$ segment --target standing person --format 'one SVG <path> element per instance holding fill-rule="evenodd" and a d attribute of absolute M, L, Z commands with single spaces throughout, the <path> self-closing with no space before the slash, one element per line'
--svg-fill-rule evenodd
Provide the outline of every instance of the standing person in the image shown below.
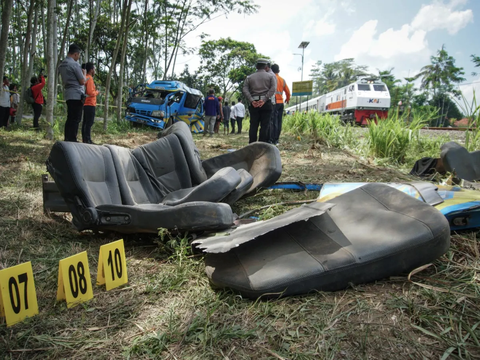
<path fill-rule="evenodd" d="M 274 64 L 271 68 L 276 77 L 277 83 L 275 95 L 274 113 L 273 118 L 272 125 L 270 133 L 270 143 L 278 145 L 279 139 L 281 133 L 282 125 L 282 121 L 284 109 L 283 92 L 285 92 L 286 96 L 285 104 L 288 104 L 291 96 L 289 88 L 286 82 L 283 78 L 279 76 L 279 72 L 280 72 L 278 64 Z"/>
<path fill-rule="evenodd" d="M 45 79 L 42 73 L 41 73 L 38 78 L 34 76 L 31 79 L 31 89 L 34 102 L 32 105 L 34 117 L 33 120 L 33 130 L 40 131 L 39 124 L 39 119 L 41 115 L 43 107 L 44 102 L 44 98 L 42 92 L 43 87 L 44 89 L 45 83 Z"/>
<path fill-rule="evenodd" d="M 241 99 L 239 99 L 237 104 L 235 105 L 235 109 L 234 114 L 235 112 L 235 117 L 237 124 L 237 134 L 241 134 L 242 130 L 242 123 L 245 116 L 245 107 L 243 104 Z"/>
<path fill-rule="evenodd" d="M 236 122 L 235 115 L 235 103 L 233 100 L 232 103 L 230 110 L 230 121 L 232 128 L 232 132 L 231 130 L 230 134 L 234 134 L 235 132 L 235 120 Z"/>
<path fill-rule="evenodd" d="M 204 132 L 204 136 L 209 132 L 211 138 L 213 135 L 216 121 L 217 117 L 220 113 L 220 108 L 218 98 L 216 97 L 213 89 L 210 89 L 203 105 L 205 113 L 205 119 L 204 123 L 205 125 Z"/>
<path fill-rule="evenodd" d="M 83 109 L 84 113 L 82 127 L 82 139 L 83 143 L 94 144 L 91 139 L 91 128 L 94 123 L 96 106 L 96 98 L 99 93 L 96 89 L 93 78 L 95 74 L 95 68 L 93 63 L 89 62 L 85 65 L 86 71 L 86 78 L 85 89 L 86 97 Z"/>
<path fill-rule="evenodd" d="M 10 97 L 9 84 L 9 80 L 7 76 L 3 76 L 3 85 L 2 90 L 0 94 L 0 127 L 5 127 L 5 129 L 8 125 L 8 121 L 10 116 Z"/>
<path fill-rule="evenodd" d="M 228 135 L 229 131 L 229 127 L 230 115 L 231 110 L 229 106 L 228 107 L 228 102 L 225 102 L 223 108 L 222 107 L 222 111 L 224 118 L 223 117 L 224 130 L 224 134 Z"/>
<path fill-rule="evenodd" d="M 218 134 L 219 133 L 219 129 L 220 123 L 224 122 L 223 121 L 223 105 L 222 103 L 223 99 L 220 95 L 218 98 L 220 111 L 220 114 L 217 115 L 217 120 L 216 120 L 214 132 Z"/>
<path fill-rule="evenodd" d="M 243 92 L 249 103 L 250 120 L 249 143 L 257 142 L 257 132 L 260 125 L 260 132 L 258 138 L 259 141 L 268 142 L 269 138 L 269 127 L 273 106 L 270 98 L 275 94 L 276 86 L 276 82 L 273 76 L 266 72 L 266 65 L 268 64 L 268 60 L 264 59 L 258 59 L 256 65 L 257 71 L 246 78 L 243 88 Z"/>
<path fill-rule="evenodd" d="M 16 123 L 15 122 L 16 112 L 17 112 L 20 100 L 19 94 L 17 93 L 18 89 L 16 84 L 11 84 L 10 87 L 11 94 L 10 99 L 10 124 Z"/>
<path fill-rule="evenodd" d="M 85 98 L 84 86 L 86 81 L 85 77 L 86 73 L 85 69 L 82 69 L 78 61 L 80 57 L 81 50 L 79 46 L 75 44 L 71 44 L 67 56 L 59 66 L 59 70 L 65 90 L 64 95 L 64 100 L 66 100 L 68 110 L 67 115 L 67 120 L 65 124 L 64 136 L 64 140 L 67 141 L 77 142 L 77 136 L 79 124 L 82 118 L 83 102 Z"/>

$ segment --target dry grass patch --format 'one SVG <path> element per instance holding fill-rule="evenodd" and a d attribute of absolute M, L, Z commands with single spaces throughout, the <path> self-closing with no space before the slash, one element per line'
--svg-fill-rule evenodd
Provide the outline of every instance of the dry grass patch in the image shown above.
<path fill-rule="evenodd" d="M 202 257 L 192 253 L 187 239 L 168 236 L 126 236 L 111 234 L 78 233 L 70 224 L 68 215 L 58 214 L 48 218 L 42 212 L 40 176 L 52 144 L 39 134 L 21 130 L 8 132 L 0 131 L 0 223 L 2 230 L 0 241 L 0 268 L 32 260 L 40 314 L 10 328 L 0 323 L 0 353 L 5 358 L 34 359 L 48 358 L 97 359 L 125 358 L 178 359 L 419 359 L 456 358 L 471 359 L 480 358 L 479 303 L 479 246 L 474 234 L 455 235 L 449 252 L 431 266 L 413 275 L 410 282 L 405 275 L 332 293 L 317 293 L 277 300 L 246 300 L 231 292 L 212 290 L 205 274 Z M 322 183 L 329 181 L 402 181 L 410 177 L 392 167 L 377 167 L 368 161 L 343 150 L 284 133 L 279 147 L 283 163 L 282 181 Z M 124 237 L 130 284 L 109 292 L 94 285 L 94 300 L 71 309 L 55 300 L 59 260 L 82 251 L 88 251 L 91 276 L 95 281 L 99 246 Z M 264 190 L 235 204 L 232 209 L 238 214 L 269 205 L 251 215 L 264 219 L 279 215 L 293 206 L 274 204 L 315 199 L 318 193 L 274 190 Z M 193 135 L 204 159 L 248 144 L 248 134 L 232 136 L 219 135 L 212 138 Z M 155 139 L 157 132 L 147 129 L 104 135 L 97 129 L 94 142 L 115 144 L 132 148 Z"/>

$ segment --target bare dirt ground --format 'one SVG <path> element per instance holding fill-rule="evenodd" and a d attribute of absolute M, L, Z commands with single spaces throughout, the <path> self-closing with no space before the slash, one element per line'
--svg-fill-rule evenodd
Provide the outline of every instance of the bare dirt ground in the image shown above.
<path fill-rule="evenodd" d="M 478 247 L 474 234 L 453 237 L 452 250 L 410 283 L 406 274 L 332 293 L 321 292 L 271 301 L 250 301 L 228 291 L 215 291 L 209 286 L 201 257 L 191 255 L 188 245 L 177 239 L 109 234 L 78 233 L 70 224 L 68 215 L 60 214 L 50 217 L 43 214 L 40 177 L 45 171 L 44 163 L 52 144 L 39 134 L 26 131 L 0 132 L 0 224 L 3 234 L 0 241 L 0 269 L 31 260 L 34 271 L 40 314 L 10 328 L 0 323 L 0 357 L 34 359 L 47 358 L 110 359 L 114 358 L 191 359 L 397 359 L 480 358 L 478 319 L 479 307 L 475 284 L 479 281 L 468 274 L 478 271 Z M 283 166 L 281 181 L 300 181 L 306 183 L 407 181 L 410 177 L 394 168 L 377 167 L 370 161 L 341 150 L 284 134 L 279 145 Z M 129 282 L 126 286 L 109 292 L 94 286 L 94 299 L 72 309 L 55 300 L 59 259 L 88 250 L 91 275 L 95 280 L 99 247 L 121 237 L 125 239 Z M 264 190 L 251 197 L 241 200 L 232 207 L 237 214 L 263 206 L 294 200 L 315 199 L 319 193 Z M 247 134 L 237 135 L 217 135 L 212 138 L 194 135 L 194 139 L 204 159 L 248 144 Z M 115 135 L 96 135 L 94 142 L 114 144 L 131 148 L 155 140 L 156 132 L 144 129 Z M 289 207 L 273 206 L 256 214 L 264 218 L 275 216 Z M 439 291 L 438 287 L 461 284 L 463 290 Z M 453 282 L 453 276 L 443 274 L 453 269 L 461 281 Z M 475 269 L 467 274 L 466 267 Z"/>

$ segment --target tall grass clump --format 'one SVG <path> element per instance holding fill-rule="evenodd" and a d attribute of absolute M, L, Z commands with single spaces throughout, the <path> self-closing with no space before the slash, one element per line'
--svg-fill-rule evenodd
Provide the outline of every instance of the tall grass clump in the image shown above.
<path fill-rule="evenodd" d="M 424 114 L 419 114 L 413 113 L 412 121 L 408 122 L 405 117 L 400 117 L 396 114 L 389 114 L 388 118 L 370 122 L 368 126 L 367 141 L 367 148 L 369 155 L 378 158 L 387 159 L 391 162 L 399 164 L 404 163 L 408 152 L 412 145 L 419 142 L 420 136 L 420 129 L 424 127 L 428 122 L 429 116 Z"/>
<path fill-rule="evenodd" d="M 463 104 L 459 104 L 462 110 L 465 115 L 469 120 L 468 127 L 466 131 L 465 142 L 465 148 L 469 151 L 474 151 L 480 149 L 480 130 L 479 126 L 480 114 L 480 105 L 477 104 L 475 90 L 471 102 L 462 95 L 462 100 Z"/>
<path fill-rule="evenodd" d="M 311 136 L 313 141 L 324 143 L 328 146 L 339 147 L 354 147 L 358 142 L 357 138 L 353 134 L 351 125 L 344 125 L 339 118 L 339 117 L 328 114 L 322 114 L 312 111 L 306 114 L 299 113 L 286 117 L 283 126 L 284 131 L 299 136 Z"/>

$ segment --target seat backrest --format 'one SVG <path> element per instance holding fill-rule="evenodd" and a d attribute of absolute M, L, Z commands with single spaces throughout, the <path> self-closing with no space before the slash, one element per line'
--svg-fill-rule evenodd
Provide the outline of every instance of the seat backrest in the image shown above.
<path fill-rule="evenodd" d="M 47 169 L 54 179 L 57 186 L 74 216 L 77 210 L 77 196 L 86 208 L 104 204 L 122 204 L 121 196 L 115 168 L 110 151 L 107 147 L 71 142 L 58 141 L 53 146 L 47 161 Z"/>
<path fill-rule="evenodd" d="M 130 149 L 112 145 L 105 145 L 110 150 L 115 167 L 121 195 L 122 203 L 126 205 L 147 204 L 157 204 L 161 202 L 164 197 L 169 191 L 162 186 L 160 187 L 157 181 L 151 181 L 149 175 L 133 155 Z"/>
<path fill-rule="evenodd" d="M 192 187 L 192 183 L 190 171 L 183 149 L 177 136 L 170 134 L 151 143 L 140 146 L 132 151 L 132 155 L 137 159 L 139 163 L 151 177 L 151 181 L 155 183 L 158 188 L 165 189 L 169 192 L 181 189 Z"/>
<path fill-rule="evenodd" d="M 203 167 L 198 148 L 196 147 L 189 127 L 184 121 L 179 121 L 174 124 L 168 128 L 164 130 L 161 134 L 162 137 L 172 134 L 176 135 L 180 141 L 185 157 L 187 161 L 190 172 L 193 185 L 197 185 L 207 180 L 207 175 Z"/>

